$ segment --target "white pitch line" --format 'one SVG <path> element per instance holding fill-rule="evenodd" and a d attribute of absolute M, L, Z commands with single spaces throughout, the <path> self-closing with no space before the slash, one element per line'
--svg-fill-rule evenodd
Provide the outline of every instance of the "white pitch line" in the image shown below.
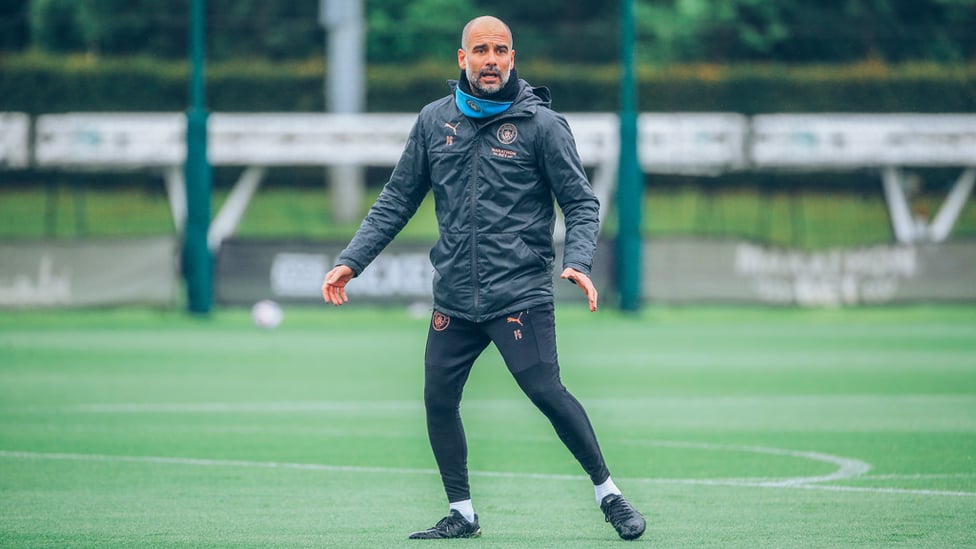
<path fill-rule="evenodd" d="M 862 477 L 858 480 L 919 480 L 942 479 L 971 478 L 976 477 L 976 473 L 958 473 L 936 474 L 873 474 Z"/>
<path fill-rule="evenodd" d="M 853 487 L 849 486 L 829 485 L 811 484 L 794 486 L 791 488 L 812 489 L 830 491 L 893 494 L 922 495 L 947 496 L 976 497 L 976 492 L 969 492 L 945 490 L 917 489 L 887 488 Z"/>
<path fill-rule="evenodd" d="M 118 462 L 203 466 L 306 470 L 336 472 L 370 473 L 411 474 L 436 475 L 439 471 L 432 469 L 349 466 L 279 462 L 266 462 L 239 460 L 229 460 L 152 456 L 126 456 L 101 454 L 47 453 L 0 450 L 0 457 L 9 458 L 83 461 Z"/>
<path fill-rule="evenodd" d="M 826 475 L 780 479 L 725 479 L 720 482 L 726 482 L 733 480 L 741 485 L 748 485 L 778 487 L 788 487 L 845 480 L 860 476 L 870 470 L 871 465 L 860 460 L 818 452 L 799 451 L 759 446 L 653 440 L 626 440 L 622 442 L 634 445 L 698 449 L 716 451 L 733 451 L 793 457 L 834 464 L 838 466 L 838 470 Z"/>
<path fill-rule="evenodd" d="M 858 487 L 817 484 L 787 484 L 772 482 L 757 482 L 740 479 L 661 479 L 639 478 L 622 478 L 618 480 L 623 482 L 713 486 L 798 489 L 889 494 L 898 494 L 919 495 L 976 497 L 976 492 L 969 492 L 946 490 L 920 489 L 886 488 Z"/>
<path fill-rule="evenodd" d="M 415 410 L 423 411 L 422 403 L 418 401 L 302 401 L 286 402 L 242 402 L 238 403 L 222 402 L 170 403 L 129 403 L 83 404 L 62 408 L 67 412 L 90 413 L 254 413 L 267 412 L 271 413 L 314 412 L 357 412 L 369 411 L 398 412 Z"/>
<path fill-rule="evenodd" d="M 932 495 L 976 496 L 970 492 L 919 489 L 849 487 L 823 484 L 847 480 L 908 480 L 928 478 L 961 478 L 963 475 L 883 475 L 865 476 L 872 466 L 864 461 L 819 452 L 799 451 L 757 446 L 674 441 L 636 440 L 625 440 L 620 442 L 635 445 L 723 451 L 734 451 L 786 456 L 834 464 L 838 469 L 826 475 L 784 478 L 672 479 L 641 477 L 626 480 L 643 483 L 716 486 L 819 489 L 838 491 Z M 305 412 L 356 412 L 423 411 L 418 401 L 331 401 L 236 403 L 140 403 L 84 404 L 65 407 L 61 410 L 79 413 L 152 413 Z M 101 461 L 119 461 L 206 466 L 228 466 L 345 472 L 404 474 L 438 474 L 435 469 L 424 469 L 369 467 L 205 459 L 100 455 L 96 454 L 41 454 L 37 453 L 0 451 L 0 457 L 18 457 L 32 459 L 67 459 Z M 558 480 L 576 480 L 588 478 L 581 475 L 561 475 L 538 473 L 494 472 L 472 472 L 472 476 Z M 466 406 L 488 408 L 499 405 L 500 401 L 473 401 Z M 17 412 L 33 411 L 29 407 L 13 410 Z"/>
<path fill-rule="evenodd" d="M 141 463 L 217 467 L 233 467 L 337 472 L 426 475 L 437 475 L 438 471 L 434 469 L 349 466 L 279 462 L 269 462 L 152 456 L 126 456 L 99 454 L 51 453 L 0 450 L 0 458 L 44 460 L 58 460 Z M 857 487 L 816 484 L 769 482 L 762 478 L 759 482 L 747 479 L 678 479 L 633 477 L 618 479 L 625 482 L 664 484 L 770 488 L 815 489 L 834 491 L 901 494 L 936 496 L 956 496 L 971 497 L 976 496 L 976 492 Z M 581 475 L 480 471 L 470 471 L 470 476 L 521 479 L 589 481 L 589 477 Z"/>

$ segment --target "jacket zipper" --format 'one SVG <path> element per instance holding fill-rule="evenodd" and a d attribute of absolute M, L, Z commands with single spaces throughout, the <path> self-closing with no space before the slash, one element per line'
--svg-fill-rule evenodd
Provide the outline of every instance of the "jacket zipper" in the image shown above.
<path fill-rule="evenodd" d="M 482 135 L 479 127 L 475 133 L 475 139 L 473 145 L 472 173 L 469 196 L 470 200 L 470 211 L 469 215 L 470 219 L 471 257 L 471 272 L 473 287 L 473 307 L 475 316 L 480 315 L 479 309 L 480 293 L 480 282 L 477 267 L 477 213 L 476 209 L 477 199 L 477 187 L 479 176 L 478 166 L 480 158 L 480 144 L 482 140 Z"/>
<path fill-rule="evenodd" d="M 477 266 L 477 186 L 480 173 L 478 166 L 480 159 L 480 145 L 484 140 L 484 128 L 492 124 L 479 125 L 475 123 L 475 137 L 473 144 L 472 174 L 469 197 L 470 203 L 471 264 L 471 274 L 474 287 L 473 292 L 473 299 L 475 316 L 480 318 L 480 283 Z M 504 114 L 491 123 L 506 119 L 529 118 L 525 113 Z"/>

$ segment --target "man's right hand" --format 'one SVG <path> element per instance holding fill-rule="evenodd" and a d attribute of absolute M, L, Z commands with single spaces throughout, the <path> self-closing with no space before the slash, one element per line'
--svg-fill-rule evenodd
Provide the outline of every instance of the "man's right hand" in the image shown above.
<path fill-rule="evenodd" d="M 346 285 L 354 276 L 354 272 L 350 267 L 343 265 L 338 265 L 326 274 L 322 288 L 323 297 L 326 303 L 330 303 L 337 307 L 349 301 L 348 300 L 345 290 Z"/>

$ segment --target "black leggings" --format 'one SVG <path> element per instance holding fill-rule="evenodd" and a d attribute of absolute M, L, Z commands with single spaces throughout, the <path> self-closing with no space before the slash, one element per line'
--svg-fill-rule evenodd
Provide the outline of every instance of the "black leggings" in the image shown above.
<path fill-rule="evenodd" d="M 494 343 L 521 389 L 551 422 L 558 436 L 579 462 L 594 484 L 605 482 L 609 474 L 590 422 L 582 406 L 561 383 L 557 358 L 553 305 L 549 304 L 479 323 L 475 323 L 434 312 L 428 336 L 425 360 L 425 402 L 429 440 L 450 502 L 470 499 L 467 465 L 467 446 L 459 410 L 464 385 L 475 360 L 489 343 Z"/>

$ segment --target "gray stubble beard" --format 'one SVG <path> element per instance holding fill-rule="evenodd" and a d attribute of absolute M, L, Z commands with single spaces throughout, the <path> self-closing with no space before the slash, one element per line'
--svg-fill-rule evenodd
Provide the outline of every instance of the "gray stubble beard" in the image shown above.
<path fill-rule="evenodd" d="M 487 89 L 478 82 L 478 78 L 480 74 L 472 78 L 470 71 L 466 66 L 465 70 L 465 74 L 472 89 L 482 96 L 489 95 L 496 93 L 506 86 L 511 76 L 511 69 L 501 74 L 501 78 L 498 84 Z"/>

